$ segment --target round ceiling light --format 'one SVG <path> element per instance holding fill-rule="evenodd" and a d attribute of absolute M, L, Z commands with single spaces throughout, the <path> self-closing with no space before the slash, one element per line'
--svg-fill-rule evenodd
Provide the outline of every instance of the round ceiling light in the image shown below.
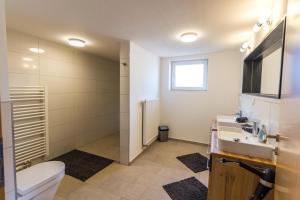
<path fill-rule="evenodd" d="M 86 46 L 86 42 L 84 40 L 73 38 L 69 38 L 68 41 L 69 45 L 76 47 L 85 47 Z"/>
<path fill-rule="evenodd" d="M 198 38 L 198 34 L 194 32 L 188 32 L 184 33 L 180 35 L 180 40 L 183 42 L 187 43 L 196 41 Z"/>

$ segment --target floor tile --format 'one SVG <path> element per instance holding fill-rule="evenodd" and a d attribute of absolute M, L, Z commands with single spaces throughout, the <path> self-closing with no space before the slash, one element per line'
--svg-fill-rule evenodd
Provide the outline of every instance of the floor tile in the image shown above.
<path fill-rule="evenodd" d="M 57 190 L 57 195 L 60 197 L 66 197 L 72 192 L 76 191 L 79 187 L 83 185 L 83 182 L 77 179 L 67 175 L 65 175 L 65 176 L 59 187 L 58 192 Z"/>
<path fill-rule="evenodd" d="M 112 135 L 108 135 L 98 140 L 78 148 L 79 150 L 83 151 L 100 156 L 110 159 L 114 160 L 115 161 L 119 161 L 120 159 L 120 135 L 118 134 L 110 134 Z"/>
<path fill-rule="evenodd" d="M 194 176 L 202 183 L 207 186 L 208 182 L 209 172 L 205 171 L 198 173 L 194 173 L 180 162 L 176 157 L 178 156 L 197 152 L 203 155 L 207 156 L 207 146 L 194 144 L 175 140 L 170 140 L 165 143 L 156 142 L 147 149 L 132 163 L 128 166 L 122 165 L 116 162 L 113 163 L 90 178 L 85 183 L 75 180 L 75 181 L 70 177 L 66 176 L 60 186 L 55 200 L 79 200 L 83 199 L 92 200 L 96 199 L 115 200 L 171 200 L 167 193 L 163 190 L 162 186 L 174 182 Z M 90 145 L 90 148 L 95 150 L 100 141 L 96 141 L 94 144 Z M 114 145 L 113 139 L 109 138 L 108 137 L 107 142 Z M 109 148 L 104 147 L 102 153 Z"/>

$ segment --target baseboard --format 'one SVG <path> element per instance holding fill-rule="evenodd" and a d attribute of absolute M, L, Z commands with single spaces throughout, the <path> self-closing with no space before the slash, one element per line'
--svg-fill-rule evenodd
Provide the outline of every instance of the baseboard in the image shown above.
<path fill-rule="evenodd" d="M 184 142 L 188 143 L 201 145 L 206 146 L 210 145 L 209 144 L 197 142 L 188 140 L 181 139 L 175 138 L 170 137 L 169 140 L 172 140 Z"/>
<path fill-rule="evenodd" d="M 150 144 L 148 144 L 143 147 L 142 148 L 140 152 L 129 162 L 129 165 L 135 161 L 147 148 L 149 148 L 156 140 L 157 142 L 158 136 L 156 136 L 148 143 Z"/>

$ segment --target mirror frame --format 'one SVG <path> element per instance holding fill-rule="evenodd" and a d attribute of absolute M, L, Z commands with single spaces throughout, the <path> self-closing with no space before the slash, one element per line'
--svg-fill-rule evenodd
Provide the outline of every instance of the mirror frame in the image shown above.
<path fill-rule="evenodd" d="M 242 94 L 246 94 L 256 96 L 279 99 L 281 98 L 282 74 L 283 68 L 284 46 L 285 36 L 286 18 L 284 18 L 274 29 L 272 32 L 270 32 L 260 44 L 244 59 L 243 73 Z M 260 93 L 262 69 L 262 60 L 269 55 L 275 51 L 280 48 L 282 48 L 281 53 L 281 64 L 279 82 L 279 89 L 278 94 L 273 95 L 263 94 Z"/>

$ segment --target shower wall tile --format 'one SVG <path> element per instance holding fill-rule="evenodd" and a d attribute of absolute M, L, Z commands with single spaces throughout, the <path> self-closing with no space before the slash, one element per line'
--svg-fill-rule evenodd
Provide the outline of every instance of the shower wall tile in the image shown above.
<path fill-rule="evenodd" d="M 127 76 L 121 76 L 120 79 L 120 94 L 127 94 L 128 96 L 129 92 L 129 77 Z"/>
<path fill-rule="evenodd" d="M 26 86 L 35 85 L 39 85 L 39 77 L 40 76 L 31 74 L 15 73 L 9 73 L 9 85 L 12 86 Z"/>
<path fill-rule="evenodd" d="M 120 162 L 125 165 L 129 165 L 129 149 L 128 145 L 124 145 L 126 146 L 120 146 Z"/>
<path fill-rule="evenodd" d="M 32 74 L 34 74 L 38 75 L 39 73 L 38 67 L 39 65 L 39 61 L 38 56 L 34 55 L 27 54 L 15 52 L 8 52 L 8 65 L 10 66 L 8 70 L 12 73 Z"/>
<path fill-rule="evenodd" d="M 121 94 L 120 97 L 120 112 L 123 113 L 128 113 L 129 111 L 129 95 L 126 94 L 126 95 Z"/>
<path fill-rule="evenodd" d="M 15 179 L 11 178 L 15 176 L 14 160 L 12 159 L 14 159 L 12 147 L 8 148 L 5 148 L 3 151 L 4 160 L 5 180 L 5 187 L 7 191 L 9 191 L 13 190 L 15 186 L 14 184 L 14 180 Z"/>
<path fill-rule="evenodd" d="M 120 129 L 123 130 L 129 130 L 129 122 L 128 124 L 129 120 L 129 113 L 120 113 Z"/>
<path fill-rule="evenodd" d="M 2 102 L 1 105 L 1 110 L 0 108 L 2 119 L 1 118 L 2 134 L 3 146 L 4 150 L 6 148 L 12 147 L 12 140 L 13 142 L 12 135 L 12 125 L 11 118 L 12 114 L 11 112 L 12 108 L 11 107 L 11 103 L 9 102 Z"/>
<path fill-rule="evenodd" d="M 121 58 L 120 61 L 120 74 L 121 78 L 123 76 L 127 76 L 128 78 L 129 74 L 129 58 Z"/>
<path fill-rule="evenodd" d="M 120 69 L 119 67 L 120 73 L 120 125 L 120 163 L 128 165 L 129 163 L 129 66 L 129 52 L 130 54 L 129 42 L 125 41 L 121 43 L 120 52 Z"/>
<path fill-rule="evenodd" d="M 115 62 L 63 45 L 18 32 L 13 30 L 8 30 L 9 68 L 9 82 L 10 86 L 14 85 L 21 86 L 40 85 L 47 86 L 48 90 L 49 127 L 50 149 L 50 158 L 60 155 L 80 146 L 101 138 L 109 134 L 119 132 L 120 122 L 119 118 L 120 98 L 119 94 L 120 78 L 120 66 L 119 62 Z M 32 47 L 38 47 L 45 50 L 45 53 L 37 55 L 28 50 Z"/>

